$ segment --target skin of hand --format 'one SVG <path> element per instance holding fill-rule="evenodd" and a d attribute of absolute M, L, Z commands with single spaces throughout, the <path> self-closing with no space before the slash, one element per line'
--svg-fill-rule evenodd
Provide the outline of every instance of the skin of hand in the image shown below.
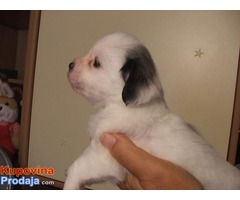
<path fill-rule="evenodd" d="M 184 169 L 170 162 L 156 157 L 148 153 L 142 149 L 138 147 L 130 140 L 123 134 L 119 133 L 105 133 L 101 136 L 100 140 L 104 147 L 108 149 L 111 155 L 129 172 L 126 177 L 124 181 L 118 184 L 120 189 L 130 189 L 161 190 L 182 190 L 187 189 L 192 190 L 196 189 L 198 190 L 203 188 L 200 182 L 192 175 Z"/>

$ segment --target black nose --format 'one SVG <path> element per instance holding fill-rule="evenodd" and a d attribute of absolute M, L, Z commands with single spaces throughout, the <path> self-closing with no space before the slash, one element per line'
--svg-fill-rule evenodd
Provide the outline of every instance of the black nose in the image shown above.
<path fill-rule="evenodd" d="M 71 62 L 68 67 L 69 67 L 69 70 L 72 70 L 74 67 L 74 62 Z"/>

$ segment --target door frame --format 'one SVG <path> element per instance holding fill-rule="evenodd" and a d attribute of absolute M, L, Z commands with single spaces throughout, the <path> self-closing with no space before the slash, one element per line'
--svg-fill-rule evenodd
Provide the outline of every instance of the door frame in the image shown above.
<path fill-rule="evenodd" d="M 34 81 L 35 73 L 35 69 L 37 57 L 38 40 L 40 25 L 41 15 L 41 11 L 30 11 L 29 27 L 28 32 L 27 47 L 25 65 L 24 80 L 23 85 L 24 83 L 23 96 L 22 105 L 21 126 L 20 142 L 19 151 L 19 163 L 21 168 L 28 168 L 29 146 L 30 133 L 31 123 L 32 106 L 33 96 Z M 38 178 L 42 181 L 53 181 L 53 187 L 63 188 L 63 182 L 57 180 L 42 176 L 38 175 L 33 175 Z"/>
<path fill-rule="evenodd" d="M 231 164 L 235 165 L 237 153 L 237 149 L 239 137 L 240 123 L 240 49 L 239 51 L 239 55 L 238 66 L 236 84 L 235 94 L 233 112 L 232 118 L 231 133 L 230 131 L 229 145 L 227 159 Z"/>
<path fill-rule="evenodd" d="M 39 30 L 40 25 L 41 11 L 30 11 L 29 23 L 27 43 L 27 48 L 26 52 L 25 65 L 24 77 L 23 88 L 24 86 L 23 93 L 22 106 L 21 123 L 19 151 L 19 163 L 22 168 L 29 166 L 28 165 L 29 139 L 30 135 L 31 116 L 32 104 L 33 93 L 34 81 L 35 67 L 37 55 L 38 40 Z"/>

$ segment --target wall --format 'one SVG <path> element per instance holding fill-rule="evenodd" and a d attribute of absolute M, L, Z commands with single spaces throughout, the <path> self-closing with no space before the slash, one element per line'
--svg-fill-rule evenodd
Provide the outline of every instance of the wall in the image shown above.
<path fill-rule="evenodd" d="M 89 144 L 89 136 L 87 132 L 87 124 L 88 118 L 94 111 L 90 104 L 80 96 L 74 93 L 67 82 L 66 76 L 68 64 L 74 57 L 85 54 L 97 39 L 107 34 L 118 31 L 124 31 L 136 34 L 150 50 L 158 68 L 166 99 L 171 110 L 179 114 L 195 126 L 204 137 L 211 144 L 225 157 L 227 153 L 231 121 L 236 78 L 239 47 L 240 25 L 239 27 L 240 11 L 43 11 L 41 21 L 35 79 L 29 155 L 29 166 L 37 166 L 54 167 L 56 172 L 53 178 L 64 181 L 64 172 L 67 167 Z M 201 57 L 195 56 L 195 51 L 201 49 L 204 53 Z"/>

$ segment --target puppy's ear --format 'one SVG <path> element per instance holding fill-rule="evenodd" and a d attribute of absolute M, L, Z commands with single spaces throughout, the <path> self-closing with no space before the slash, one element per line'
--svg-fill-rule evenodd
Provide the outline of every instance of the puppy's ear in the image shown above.
<path fill-rule="evenodd" d="M 126 105 L 140 105 L 145 104 L 153 100 L 159 99 L 163 99 L 163 94 L 153 61 L 149 52 L 144 46 L 138 46 L 128 52 L 125 63 L 121 69 L 122 76 L 125 83 L 122 93 L 122 99 Z"/>

